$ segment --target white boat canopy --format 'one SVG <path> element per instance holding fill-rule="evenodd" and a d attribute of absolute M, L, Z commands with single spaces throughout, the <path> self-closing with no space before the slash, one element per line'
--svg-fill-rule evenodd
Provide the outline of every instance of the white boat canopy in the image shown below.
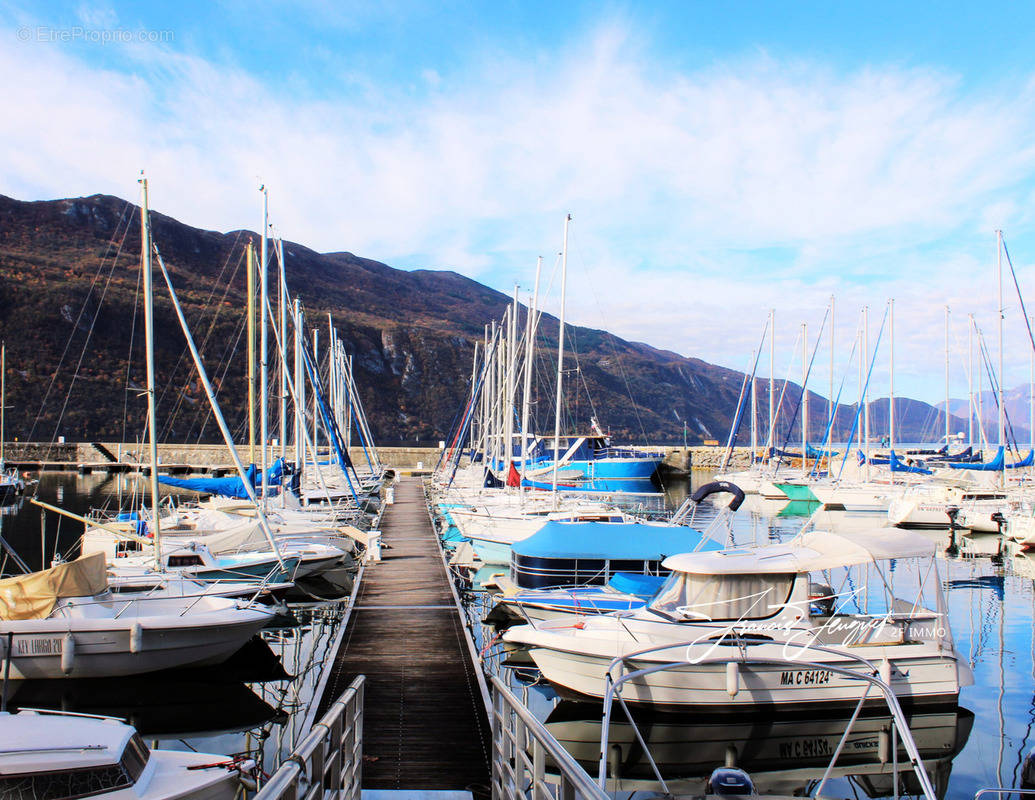
<path fill-rule="evenodd" d="M 787 542 L 755 548 L 730 549 L 710 552 L 687 553 L 671 556 L 664 560 L 663 567 L 674 572 L 697 574 L 779 574 L 802 573 L 875 562 L 889 559 L 927 557 L 937 552 L 934 542 L 918 534 L 894 528 L 880 528 L 869 531 L 844 535 L 826 531 L 812 531 L 800 534 Z"/>

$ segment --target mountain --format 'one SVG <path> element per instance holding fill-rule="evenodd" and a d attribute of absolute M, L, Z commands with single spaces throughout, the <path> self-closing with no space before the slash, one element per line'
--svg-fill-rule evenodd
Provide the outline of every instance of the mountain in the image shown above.
<path fill-rule="evenodd" d="M 1030 386 L 1026 384 L 1004 390 L 1004 402 L 1008 431 L 1013 430 L 1013 437 L 1022 447 L 1029 441 L 1030 403 Z M 984 391 L 975 394 L 975 406 L 974 421 L 976 426 L 978 418 L 977 410 L 979 402 L 985 434 L 988 440 L 994 442 L 998 440 L 998 410 L 996 392 Z M 951 398 L 949 402 L 950 413 L 963 420 L 963 426 L 959 430 L 966 431 L 969 404 L 969 398 Z M 946 403 L 940 402 L 935 407 L 943 411 Z"/>
<path fill-rule="evenodd" d="M 135 440 L 144 430 L 142 326 L 139 287 L 139 210 L 133 203 L 107 195 L 26 203 L 0 195 L 0 333 L 7 342 L 7 437 L 12 439 Z M 299 297 L 325 348 L 328 313 L 353 358 L 356 381 L 378 442 L 444 439 L 468 393 L 474 344 L 482 339 L 484 325 L 502 316 L 510 298 L 454 272 L 425 270 L 404 271 L 346 252 L 320 254 L 296 242 L 283 242 L 287 285 Z M 682 442 L 685 419 L 690 440 L 725 439 L 745 380 L 742 373 L 615 336 L 601 330 L 573 326 L 565 333 L 573 354 L 566 384 L 567 429 L 587 430 L 593 413 L 619 441 Z M 152 211 L 152 236 L 166 263 L 231 428 L 243 439 L 246 421 L 245 244 L 259 237 L 249 230 L 221 233 L 194 228 Z M 159 419 L 162 439 L 178 442 L 219 440 L 162 279 L 157 275 L 155 295 Z M 552 430 L 557 319 L 544 314 L 538 344 L 540 376 L 534 398 L 538 430 Z M 901 401 L 896 408 L 900 441 L 939 436 L 941 412 L 919 401 Z M 810 392 L 809 427 L 818 439 L 825 425 L 827 401 Z M 849 431 L 853 411 L 844 405 L 838 412 L 835 439 Z M 785 420 L 797 402 L 801 389 L 788 383 L 783 406 Z M 768 403 L 759 381 L 760 410 Z"/>

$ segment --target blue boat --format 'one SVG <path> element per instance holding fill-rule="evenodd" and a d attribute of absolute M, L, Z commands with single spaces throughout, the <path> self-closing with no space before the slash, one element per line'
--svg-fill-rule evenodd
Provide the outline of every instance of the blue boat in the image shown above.
<path fill-rule="evenodd" d="M 528 589 L 569 586 L 575 584 L 604 585 L 618 572 L 658 575 L 662 573 L 661 562 L 670 555 L 694 551 L 721 550 L 722 546 L 694 528 L 669 524 L 574 522 L 550 521 L 530 537 L 514 544 L 511 551 L 511 579 L 519 588 Z"/>
<path fill-rule="evenodd" d="M 596 434 L 583 436 L 562 436 L 559 449 L 558 468 L 559 478 L 576 490 L 585 482 L 620 480 L 648 480 L 653 476 L 664 457 L 662 453 L 638 450 L 634 448 L 612 446 L 609 437 Z M 512 457 L 515 469 L 521 479 L 542 482 L 552 482 L 555 452 L 551 439 L 537 438 L 527 452 L 523 470 L 519 445 Z M 496 475 L 502 480 L 509 480 L 508 465 L 498 460 L 493 465 Z"/>

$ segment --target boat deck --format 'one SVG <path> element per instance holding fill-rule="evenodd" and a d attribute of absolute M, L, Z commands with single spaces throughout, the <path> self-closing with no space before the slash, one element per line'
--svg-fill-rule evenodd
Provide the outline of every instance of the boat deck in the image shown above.
<path fill-rule="evenodd" d="M 484 792 L 489 783 L 489 726 L 462 624 L 427 510 L 420 480 L 411 477 L 395 483 L 395 504 L 388 507 L 382 519 L 383 560 L 366 568 L 352 614 L 329 675 L 319 714 L 360 674 L 366 675 L 362 789 L 476 790 L 476 795 Z"/>

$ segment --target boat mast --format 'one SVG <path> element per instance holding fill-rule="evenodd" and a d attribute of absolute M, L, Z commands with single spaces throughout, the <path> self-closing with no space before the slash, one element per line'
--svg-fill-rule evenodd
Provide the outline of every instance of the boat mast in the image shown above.
<path fill-rule="evenodd" d="M 775 418 L 774 393 L 775 363 L 775 309 L 770 309 L 770 347 L 769 358 L 770 362 L 769 391 L 768 403 L 769 407 L 769 421 L 767 439 L 767 448 L 773 446 L 775 442 L 774 430 Z"/>
<path fill-rule="evenodd" d="M 751 401 L 750 406 L 751 412 L 751 425 L 750 429 L 751 443 L 751 463 L 753 467 L 758 444 L 757 419 L 757 386 L 755 372 L 753 369 L 751 377 Z M 757 366 L 758 351 L 756 350 L 753 354 L 752 359 Z"/>
<path fill-rule="evenodd" d="M 859 401 L 858 411 L 861 413 L 863 408 L 864 400 L 865 372 L 864 372 L 867 356 L 865 345 L 863 342 L 863 332 L 862 319 L 857 327 L 856 342 L 860 352 L 858 367 Z M 857 430 L 859 449 L 862 452 L 864 436 L 861 426 L 857 426 Z M 852 443 L 847 443 L 846 447 L 850 445 Z M 855 419 L 858 420 L 858 414 Z"/>
<path fill-rule="evenodd" d="M 895 406 L 894 383 L 894 299 L 889 299 L 888 303 L 889 309 L 890 362 L 889 414 L 889 450 L 894 450 L 895 446 Z"/>
<path fill-rule="evenodd" d="M 287 421 L 287 370 L 288 366 L 286 358 L 287 348 L 287 301 L 286 270 L 282 239 L 278 238 L 275 245 L 278 258 L 279 271 L 278 276 L 278 305 L 280 329 L 279 333 L 280 349 L 282 356 L 280 368 L 280 424 L 279 428 L 280 440 L 280 456 L 282 460 L 286 457 Z"/>
<path fill-rule="evenodd" d="M 569 212 L 565 217 L 563 240 L 561 280 L 561 301 L 558 334 L 558 363 L 556 393 L 554 454 L 552 484 L 555 508 L 557 504 L 557 488 L 558 478 L 561 416 L 562 408 L 564 336 L 568 239 L 569 226 L 572 216 Z"/>
<path fill-rule="evenodd" d="M 300 301 L 297 297 L 293 303 L 294 365 L 296 393 L 295 404 L 295 427 L 294 436 L 296 469 L 302 471 L 304 464 L 304 441 L 306 429 L 305 412 L 305 395 L 302 350 L 305 344 L 303 328 L 301 322 L 301 310 Z"/>
<path fill-rule="evenodd" d="M 313 422 L 312 423 L 312 435 L 314 451 L 314 459 L 318 462 L 319 448 L 319 427 L 318 396 L 314 386 L 312 405 Z M 319 370 L 319 329 L 315 327 L 312 330 L 312 354 L 313 358 L 314 372 L 318 378 Z"/>
<path fill-rule="evenodd" d="M 526 337 L 521 429 L 521 470 L 523 475 L 527 468 L 527 455 L 532 371 L 534 359 L 535 330 L 538 322 L 536 313 L 542 264 L 543 259 L 540 255 L 537 259 L 537 264 L 533 292 L 526 316 Z"/>
<path fill-rule="evenodd" d="M 1035 348 L 1031 348 L 1029 353 L 1030 357 L 1029 404 L 1029 450 L 1035 450 Z M 1029 319 L 1029 327 L 1035 327 L 1035 316 Z M 0 425 L 0 447 L 2 447 L 2 425 Z M 2 463 L 2 450 L 0 450 L 0 463 Z"/>
<path fill-rule="evenodd" d="M 802 453 L 801 452 L 802 468 L 802 475 L 805 476 L 807 472 L 807 435 L 808 405 L 807 388 L 806 384 L 807 380 L 807 322 L 802 322 L 802 393 L 801 408 L 802 412 L 801 419 Z"/>
<path fill-rule="evenodd" d="M 869 446 L 871 433 L 870 428 L 870 409 L 868 401 L 868 379 L 863 384 L 863 391 L 862 395 L 863 401 L 864 429 L 864 448 L 866 480 L 869 480 L 870 472 Z M 870 356 L 868 348 L 869 337 L 868 334 L 868 306 L 864 306 L 863 311 L 863 350 L 865 354 L 867 363 L 867 374 L 869 374 L 869 368 Z"/>
<path fill-rule="evenodd" d="M 828 409 L 828 423 L 830 434 L 828 437 L 827 447 L 828 453 L 832 448 L 832 444 L 834 432 L 834 364 L 835 338 L 835 297 L 831 294 L 830 301 L 830 319 L 831 323 L 830 332 L 830 375 Z M 828 456 L 828 467 L 830 460 Z"/>
<path fill-rule="evenodd" d="M 268 420 L 268 350 L 266 310 L 268 302 L 268 247 L 267 243 L 268 221 L 268 191 L 264 185 L 259 187 L 263 197 L 263 224 L 260 253 L 259 275 L 260 297 L 259 301 L 260 315 L 260 390 L 259 394 L 260 448 L 261 491 L 260 498 L 264 510 L 268 491 L 267 460 Z"/>
<path fill-rule="evenodd" d="M 146 365 L 146 394 L 147 398 L 151 504 L 153 546 L 156 569 L 161 569 L 161 560 L 162 556 L 159 512 L 160 498 L 159 494 L 156 413 L 156 405 L 153 300 L 151 245 L 148 198 L 148 186 L 146 177 L 141 177 L 139 181 L 142 193 L 141 220 L 141 265 L 143 281 Z"/>
<path fill-rule="evenodd" d="M 1002 269 L 1002 231 L 997 229 L 997 269 L 998 291 L 998 342 L 999 348 L 998 363 L 998 446 L 1005 453 L 1005 437 L 1004 380 L 1004 355 L 1003 348 L 1004 326 L 1003 278 Z M 1005 456 L 1001 473 L 1001 479 L 1005 483 L 1006 473 Z"/>
<path fill-rule="evenodd" d="M 506 401 L 504 405 L 504 412 L 506 416 L 506 422 L 505 469 L 507 477 L 504 482 L 509 483 L 510 472 L 513 460 L 514 449 L 513 445 L 514 425 L 514 398 L 516 390 L 516 361 L 518 350 L 517 327 L 517 320 L 519 304 L 518 292 L 520 287 L 515 282 L 513 297 L 513 303 L 510 320 L 507 375 L 506 384 Z"/>
<path fill-rule="evenodd" d="M 968 316 L 968 446 L 972 447 L 974 443 L 973 430 L 974 415 L 975 411 L 974 406 L 975 400 L 974 396 L 973 375 L 973 330 L 974 324 L 973 313 Z"/>
<path fill-rule="evenodd" d="M 949 320 L 950 310 L 948 305 L 945 305 L 945 361 L 944 365 L 945 381 L 945 438 L 947 451 L 950 438 L 950 399 L 949 376 Z"/>
<path fill-rule="evenodd" d="M 256 425 L 255 412 L 256 388 L 255 351 L 255 266 L 253 242 L 249 239 L 246 250 L 247 272 L 247 309 L 248 393 L 249 462 L 255 464 Z"/>

